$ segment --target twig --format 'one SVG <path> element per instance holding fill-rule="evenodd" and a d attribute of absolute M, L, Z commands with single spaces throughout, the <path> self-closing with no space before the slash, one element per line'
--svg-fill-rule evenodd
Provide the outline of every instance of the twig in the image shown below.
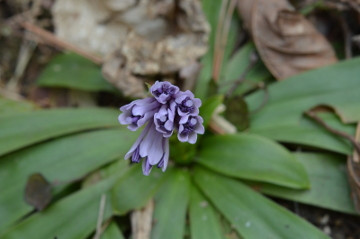
<path fill-rule="evenodd" d="M 37 45 L 35 42 L 29 41 L 23 38 L 23 42 L 20 49 L 14 74 L 9 81 L 6 86 L 6 89 L 13 92 L 17 92 L 20 79 L 21 79 L 25 71 L 30 60 Z"/>
<path fill-rule="evenodd" d="M 154 207 L 154 201 L 151 199 L 144 208 L 140 210 L 136 210 L 132 212 L 131 216 L 132 234 L 132 238 L 135 239 L 149 239 L 150 237 L 152 225 L 152 219 Z"/>
<path fill-rule="evenodd" d="M 102 231 L 102 225 L 104 214 L 106 203 L 106 194 L 102 194 L 100 202 L 99 211 L 97 222 L 96 231 L 95 235 L 93 239 L 100 239 Z"/>
<path fill-rule="evenodd" d="M 215 46 L 213 62 L 213 69 L 212 76 L 215 82 L 217 82 L 219 78 L 226 45 L 231 24 L 232 16 L 236 6 L 237 0 L 231 0 L 230 4 L 227 4 L 229 0 L 224 0 L 221 7 L 219 21 L 217 26 Z M 227 5 L 227 10 L 226 8 Z"/>
<path fill-rule="evenodd" d="M 335 129 L 331 127 L 326 123 L 312 111 L 309 111 L 305 112 L 305 116 L 306 115 L 317 122 L 319 124 L 325 128 L 325 129 L 334 134 L 344 138 L 350 141 L 353 145 L 357 152 L 360 154 L 360 146 L 356 141 L 354 137 L 346 133 Z"/>
<path fill-rule="evenodd" d="M 220 47 L 219 51 L 218 60 L 218 71 L 216 76 L 218 80 L 219 76 L 220 78 L 220 75 L 222 64 L 224 58 L 226 46 L 228 38 L 230 28 L 231 24 L 232 17 L 234 12 L 237 1 L 238 0 L 231 0 L 227 10 L 224 24 L 223 31 L 221 35 Z"/>
<path fill-rule="evenodd" d="M 220 49 L 220 46 L 221 42 L 220 42 L 222 31 L 223 26 L 225 17 L 226 9 L 228 2 L 228 0 L 222 0 L 221 8 L 220 9 L 220 13 L 219 17 L 216 31 L 214 48 L 213 63 L 213 69 L 212 76 L 215 82 L 218 80 L 218 72 L 219 70 L 218 57 Z"/>
<path fill-rule="evenodd" d="M 346 22 L 343 18 L 342 16 L 339 16 L 337 17 L 340 23 L 344 36 L 344 42 L 345 54 L 345 58 L 348 59 L 352 58 L 352 37 L 350 31 L 350 29 Z"/>
<path fill-rule="evenodd" d="M 360 122 L 358 122 L 356 129 L 355 138 L 355 140 L 358 144 L 360 141 Z M 356 163 L 360 163 L 360 154 L 355 151 L 354 150 L 353 157 L 353 161 Z"/>
<path fill-rule="evenodd" d="M 31 23 L 27 22 L 23 22 L 19 24 L 27 30 L 35 34 L 44 40 L 48 44 L 58 48 L 72 51 L 90 60 L 99 65 L 103 63 L 103 59 L 102 58 L 98 56 L 81 49 L 74 45 L 60 39 L 50 32 L 36 26 Z"/>
<path fill-rule="evenodd" d="M 246 76 L 249 72 L 255 65 L 257 63 L 258 59 L 255 52 L 252 52 L 250 56 L 250 61 L 246 68 L 245 69 L 242 73 L 240 77 L 233 83 L 233 85 L 228 91 L 225 96 L 227 98 L 229 98 L 234 92 L 241 83 L 246 80 Z"/>
<path fill-rule="evenodd" d="M 223 117 L 220 114 L 226 110 L 226 108 L 224 104 L 221 104 L 215 109 L 212 115 L 211 119 L 209 123 L 209 127 L 214 133 L 222 135 L 227 134 L 233 134 L 237 132 L 237 130 L 235 126 L 233 125 Z"/>
<path fill-rule="evenodd" d="M 0 96 L 2 96 L 2 97 L 17 101 L 21 101 L 25 100 L 25 98 L 16 92 L 10 91 L 3 89 L 0 86 Z"/>

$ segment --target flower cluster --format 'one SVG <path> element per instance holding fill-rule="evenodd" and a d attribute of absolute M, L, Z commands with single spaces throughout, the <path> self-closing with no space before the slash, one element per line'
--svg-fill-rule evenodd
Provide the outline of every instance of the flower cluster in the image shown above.
<path fill-rule="evenodd" d="M 125 156 L 125 159 L 130 159 L 134 163 L 138 163 L 143 159 L 143 174 L 148 176 L 152 168 L 155 165 L 165 171 L 168 163 L 169 155 L 169 138 L 177 129 L 177 138 L 182 142 L 187 142 L 194 144 L 197 139 L 197 134 L 204 134 L 203 120 L 199 113 L 199 108 L 201 105 L 201 100 L 194 97 L 193 93 L 189 91 L 180 91 L 179 88 L 168 82 L 157 82 L 150 88 L 150 93 L 154 96 L 143 99 L 136 100 L 119 108 L 122 112 L 119 117 L 120 124 L 124 125 L 128 125 L 128 129 L 134 131 L 146 124 L 144 129 L 139 137 Z"/>

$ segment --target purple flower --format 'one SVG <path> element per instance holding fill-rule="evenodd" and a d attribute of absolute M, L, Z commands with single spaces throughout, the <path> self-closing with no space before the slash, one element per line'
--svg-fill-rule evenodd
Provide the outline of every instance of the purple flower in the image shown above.
<path fill-rule="evenodd" d="M 182 142 L 187 142 L 194 144 L 197 139 L 197 134 L 204 134 L 203 119 L 198 115 L 201 104 L 201 100 L 196 98 L 190 91 L 183 92 L 177 87 L 168 82 L 157 82 L 149 89 L 154 97 L 134 101 L 120 108 L 122 112 L 119 117 L 120 124 L 127 125 L 130 130 L 135 131 L 141 126 L 146 125 L 144 129 L 136 141 L 125 156 L 125 159 L 130 159 L 134 163 L 139 163 L 143 158 L 142 167 L 144 175 L 149 175 L 152 169 L 155 165 L 165 171 L 167 167 L 169 158 L 169 138 L 173 133 L 175 129 L 178 129 L 178 139 Z"/>
<path fill-rule="evenodd" d="M 179 88 L 176 86 L 175 86 L 168 82 L 162 82 L 156 81 L 155 83 L 150 89 L 151 94 L 155 97 L 158 102 L 162 104 L 166 104 L 173 96 L 179 92 Z"/>
<path fill-rule="evenodd" d="M 142 157 L 144 158 L 143 165 L 143 171 L 144 175 L 149 175 L 150 172 L 153 166 L 156 165 L 164 171 L 165 171 L 168 163 L 169 153 L 169 142 L 168 138 L 164 138 L 160 132 L 156 131 L 154 123 L 150 121 L 136 141 L 125 156 L 125 159 L 129 159 L 131 156 L 131 161 L 134 163 L 139 163 Z"/>
<path fill-rule="evenodd" d="M 179 126 L 178 137 L 179 141 L 184 142 L 188 142 L 192 144 L 196 143 L 197 138 L 197 134 L 203 134 L 204 132 L 204 126 L 202 125 L 203 121 L 202 117 L 201 117 L 197 115 L 195 116 L 191 115 L 187 115 L 187 116 L 182 117 L 179 122 Z"/>
<path fill-rule="evenodd" d="M 175 102 L 177 103 L 178 109 L 178 114 L 181 116 L 183 116 L 191 114 L 196 115 L 199 113 L 199 108 L 201 105 L 201 100 L 197 98 L 194 98 L 194 97 L 193 93 L 188 90 L 184 92 L 179 92 L 175 97 Z"/>
<path fill-rule="evenodd" d="M 134 131 L 136 130 L 143 125 L 150 119 L 151 119 L 158 110 L 160 106 L 160 105 L 153 97 L 149 97 L 147 98 L 133 101 L 131 103 L 121 107 L 120 109 L 123 113 L 119 115 L 118 119 L 121 125 L 128 125 L 128 129 Z"/>
<path fill-rule="evenodd" d="M 174 103 L 169 105 L 171 106 L 163 105 L 157 113 L 155 113 L 154 117 L 154 121 L 156 126 L 156 130 L 161 133 L 163 133 L 163 136 L 167 138 L 171 136 L 173 132 L 174 128 L 175 113 L 175 107 Z"/>

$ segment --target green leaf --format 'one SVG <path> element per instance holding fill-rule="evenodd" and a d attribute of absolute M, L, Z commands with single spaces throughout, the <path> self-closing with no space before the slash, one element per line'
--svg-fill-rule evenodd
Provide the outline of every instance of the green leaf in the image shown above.
<path fill-rule="evenodd" d="M 37 81 L 37 85 L 48 87 L 60 87 L 80 90 L 89 91 L 105 91 L 114 92 L 117 90 L 113 86 L 104 79 L 102 75 L 100 66 L 97 65 L 81 56 L 71 53 L 64 54 L 60 54 L 53 58 L 40 75 Z"/>
<path fill-rule="evenodd" d="M 266 182 L 293 188 L 305 188 L 309 187 L 309 180 L 304 168 L 293 156 L 293 155 L 280 145 L 268 139 L 255 135 L 238 134 L 234 135 L 228 135 L 208 137 L 203 142 L 203 146 L 199 152 L 198 158 L 197 162 L 213 170 L 229 176 L 258 181 Z"/>
<path fill-rule="evenodd" d="M 204 100 L 207 92 L 208 84 L 212 77 L 212 69 L 214 49 L 215 41 L 216 29 L 220 10 L 221 6 L 221 1 L 203 0 L 201 2 L 204 13 L 210 25 L 211 31 L 209 39 L 209 47 L 208 51 L 201 61 L 202 66 L 203 66 L 200 72 L 199 77 L 196 84 L 196 88 L 195 95 Z"/>
<path fill-rule="evenodd" d="M 189 211 L 191 234 L 191 239 L 202 239 L 206 238 L 217 239 L 225 239 L 224 234 L 221 229 L 221 225 L 214 209 L 210 203 L 198 190 L 195 186 L 192 186 L 191 191 L 190 207 Z"/>
<path fill-rule="evenodd" d="M 360 73 L 360 57 L 350 60 L 344 61 L 337 64 L 300 74 L 283 81 L 272 84 L 268 89 L 268 101 L 262 109 L 251 117 L 251 129 L 260 129 L 286 125 L 296 125 L 304 112 L 317 105 L 338 105 L 351 104 L 356 110 L 356 112 L 360 112 L 360 81 L 358 80 Z M 246 98 L 250 111 L 256 110 L 260 106 L 264 96 L 264 92 L 257 92 Z M 360 117 L 355 117 L 351 120 L 360 120 Z M 357 108 L 353 106 L 357 105 Z"/>
<path fill-rule="evenodd" d="M 203 68 L 202 68 L 197 82 L 195 94 L 198 98 L 205 99 L 208 89 L 209 83 L 212 77 L 213 62 L 216 31 L 219 19 L 218 19 L 221 7 L 221 1 L 205 0 L 201 1 L 204 13 L 210 25 L 211 31 L 209 39 L 209 47 L 208 51 L 201 61 Z M 228 39 L 225 48 L 224 59 L 223 57 L 222 66 L 223 66 L 220 74 L 221 78 L 225 71 L 225 67 L 228 60 L 231 54 L 236 43 L 236 35 L 240 28 L 238 19 L 233 20 L 230 29 Z"/>
<path fill-rule="evenodd" d="M 296 201 L 316 206 L 343 212 L 348 213 L 356 214 L 356 212 L 351 197 L 351 192 L 348 181 L 346 171 L 346 160 L 343 158 L 333 154 L 309 153 L 296 153 L 295 155 L 299 161 L 304 165 L 310 178 L 311 185 L 311 189 L 299 191 L 268 184 L 250 184 L 252 185 L 263 193 L 278 197 Z"/>
<path fill-rule="evenodd" d="M 203 125 L 204 125 L 205 128 L 208 125 L 215 110 L 223 101 L 223 95 L 216 95 L 206 99 L 200 109 L 200 115 L 203 117 L 204 121 Z"/>
<path fill-rule="evenodd" d="M 288 238 L 297 238 L 328 239 L 328 237 L 312 225 L 289 211 L 254 191 L 240 182 L 211 172 L 203 169 L 198 168 L 194 173 L 195 181 L 201 189 L 219 211 L 223 213 L 225 217 L 229 220 L 235 229 L 246 239 L 269 238 L 277 239 Z"/>
<path fill-rule="evenodd" d="M 46 143 L 34 146 L 1 158 L 0 163 L 0 187 L 3 191 L 0 195 L 0 226 L 0 231 L 11 224 L 25 214 L 30 212 L 33 209 L 24 202 L 23 195 L 27 179 L 31 174 L 40 173 L 53 184 L 66 184 L 79 179 L 94 170 L 101 166 L 121 157 L 122 158 L 128 150 L 138 134 L 129 133 L 127 129 L 110 129 L 78 134 L 65 137 Z M 118 167 L 123 167 L 127 164 L 122 164 Z M 122 159 L 121 162 L 126 162 Z"/>
<path fill-rule="evenodd" d="M 343 154 L 351 155 L 352 151 L 352 145 L 348 141 L 333 134 L 329 132 L 321 126 L 315 122 L 310 119 L 304 117 L 300 119 L 299 124 L 289 125 L 284 125 L 269 127 L 267 128 L 251 129 L 252 133 L 283 142 L 292 143 L 315 147 Z M 339 119 L 336 115 L 329 113 L 318 113 L 317 115 L 333 128 L 351 135 L 355 135 L 355 125 L 345 125 L 341 123 Z"/>
<path fill-rule="evenodd" d="M 139 209 L 144 206 L 145 206 L 148 201 L 156 192 L 166 178 L 162 172 L 158 169 L 154 168 L 149 176 L 144 176 L 141 169 L 140 165 L 136 165 L 131 167 L 130 171 L 124 179 L 119 181 L 114 187 L 111 193 L 112 197 L 112 204 L 114 209 L 114 213 L 118 215 L 122 215 L 133 209 Z"/>
<path fill-rule="evenodd" d="M 31 111 L 35 109 L 35 105 L 31 104 L 30 102 L 24 101 L 16 101 L 0 97 L 0 117 L 2 117 L 6 115 L 14 114 L 22 112 L 27 112 Z"/>
<path fill-rule="evenodd" d="M 31 216 L 20 223 L 1 236 L 4 239 L 21 239 L 25 238 L 29 239 L 48 238 L 56 238 L 77 239 L 86 237 L 95 229 L 98 217 L 101 195 L 106 194 L 106 206 L 104 212 L 104 219 L 111 217 L 111 203 L 109 194 L 107 192 L 114 183 L 117 177 L 113 177 L 103 181 L 93 186 L 84 189 L 63 199 L 44 211 Z"/>
<path fill-rule="evenodd" d="M 251 59 L 250 58 L 252 53 L 256 51 L 254 44 L 251 41 L 242 47 L 231 57 L 226 65 L 225 70 L 224 77 L 219 80 L 219 86 L 220 84 L 219 92 L 224 94 L 232 87 L 234 82 L 239 79 L 246 69 L 250 63 Z M 235 95 L 240 95 L 256 87 L 257 84 L 264 81 L 272 75 L 269 72 L 262 62 L 257 62 L 254 66 L 246 75 L 246 80 L 240 84 L 234 92 Z"/>
<path fill-rule="evenodd" d="M 188 172 L 180 170 L 175 170 L 167 172 L 171 174 L 159 192 L 155 199 L 156 205 L 154 213 L 154 221 L 155 223 L 151 233 L 151 238 L 155 239 L 159 238 L 163 238 L 180 239 L 184 238 L 185 222 L 186 212 L 189 199 L 190 189 L 190 177 Z"/>
<path fill-rule="evenodd" d="M 61 200 L 42 212 L 36 214 L 26 219 L 6 232 L 2 238 L 53 238 L 57 236 L 59 238 L 84 238 L 90 234 L 95 229 L 99 211 L 100 199 L 102 195 L 106 194 L 106 206 L 104 212 L 104 220 L 107 220 L 113 213 L 118 214 L 120 210 L 124 213 L 130 210 L 136 209 L 142 206 L 151 196 L 154 192 L 154 188 L 158 187 L 162 174 L 157 174 L 153 173 L 155 176 L 146 177 L 141 174 L 141 165 L 136 165 L 132 167 L 125 166 L 127 168 L 118 174 L 111 169 L 106 170 L 105 175 L 109 172 L 114 172 L 114 174 L 109 175 L 97 184 L 86 187 L 80 191 Z M 124 204 L 125 200 L 132 200 Z M 114 168 L 111 164 L 110 168 Z"/>
<path fill-rule="evenodd" d="M 357 102 L 344 102 L 340 103 L 336 103 L 332 104 L 332 105 L 335 110 L 339 115 L 344 123 L 355 123 L 359 121 L 360 117 L 359 103 Z"/>
<path fill-rule="evenodd" d="M 41 110 L 32 112 L 22 113 L 0 117 L 0 156 L 41 141 L 55 137 L 67 134 L 81 131 L 91 129 L 107 127 L 114 127 L 119 125 L 117 119 L 118 113 L 116 110 L 108 109 L 67 109 Z"/>
<path fill-rule="evenodd" d="M 109 226 L 106 228 L 105 232 L 101 235 L 101 239 L 124 239 L 124 237 L 115 222 L 111 222 Z"/>

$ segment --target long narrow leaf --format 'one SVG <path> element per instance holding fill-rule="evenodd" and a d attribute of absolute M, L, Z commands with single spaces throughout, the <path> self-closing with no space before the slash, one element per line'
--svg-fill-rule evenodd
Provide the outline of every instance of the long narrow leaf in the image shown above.
<path fill-rule="evenodd" d="M 188 173 L 183 171 L 177 170 L 166 172 L 171 174 L 164 185 L 161 189 L 156 197 L 156 205 L 154 213 L 154 225 L 151 236 L 152 239 L 163 238 L 180 239 L 184 238 L 185 222 L 186 211 L 189 199 L 190 187 L 190 178 Z"/>
<path fill-rule="evenodd" d="M 17 114 L 8 116 L 0 117 L 0 156 L 11 152 L 26 146 L 54 137 L 91 129 L 118 126 L 117 117 L 118 113 L 116 110 L 108 109 L 56 109 L 54 110 L 44 110 Z"/>
<path fill-rule="evenodd" d="M 229 176 L 258 181 L 266 182 L 293 188 L 305 188 L 309 187 L 309 182 L 308 177 L 304 168 L 287 150 L 275 142 L 259 136 L 243 134 L 237 134 L 237 135 L 215 136 L 204 139 L 202 148 L 199 153 L 197 162 L 215 171 Z"/>
<path fill-rule="evenodd" d="M 81 178 L 92 171 L 103 165 L 112 161 L 123 157 L 135 139 L 136 134 L 130 134 L 126 129 L 109 129 L 73 135 L 61 138 L 57 140 L 31 147 L 4 157 L 0 161 L 0 188 L 1 188 L 0 201 L 0 231 L 12 223 L 19 218 L 32 210 L 30 206 L 25 203 L 23 194 L 28 177 L 35 173 L 40 173 L 51 183 L 55 185 L 65 185 Z"/>
<path fill-rule="evenodd" d="M 190 206 L 189 211 L 190 217 L 191 239 L 202 239 L 206 238 L 217 239 L 225 239 L 224 234 L 221 229 L 221 225 L 219 221 L 219 217 L 217 217 L 216 212 L 210 203 L 195 186 L 192 186 L 191 195 Z"/>
<path fill-rule="evenodd" d="M 288 238 L 297 238 L 328 239 L 328 237 L 316 228 L 301 218 L 259 194 L 238 181 L 224 177 L 203 169 L 198 168 L 195 172 L 195 180 L 201 189 L 217 208 L 231 223 L 236 230 L 246 239 L 271 238 L 277 239 Z"/>
<path fill-rule="evenodd" d="M 295 154 L 298 159 L 305 167 L 310 177 L 311 187 L 309 190 L 293 190 L 268 184 L 253 184 L 257 189 L 266 194 L 278 197 L 292 200 L 316 206 L 348 213 L 355 214 L 356 212 L 351 197 L 351 192 L 347 178 L 346 171 L 346 162 L 345 158 L 342 158 L 335 155 L 319 153 L 299 153 Z"/>

